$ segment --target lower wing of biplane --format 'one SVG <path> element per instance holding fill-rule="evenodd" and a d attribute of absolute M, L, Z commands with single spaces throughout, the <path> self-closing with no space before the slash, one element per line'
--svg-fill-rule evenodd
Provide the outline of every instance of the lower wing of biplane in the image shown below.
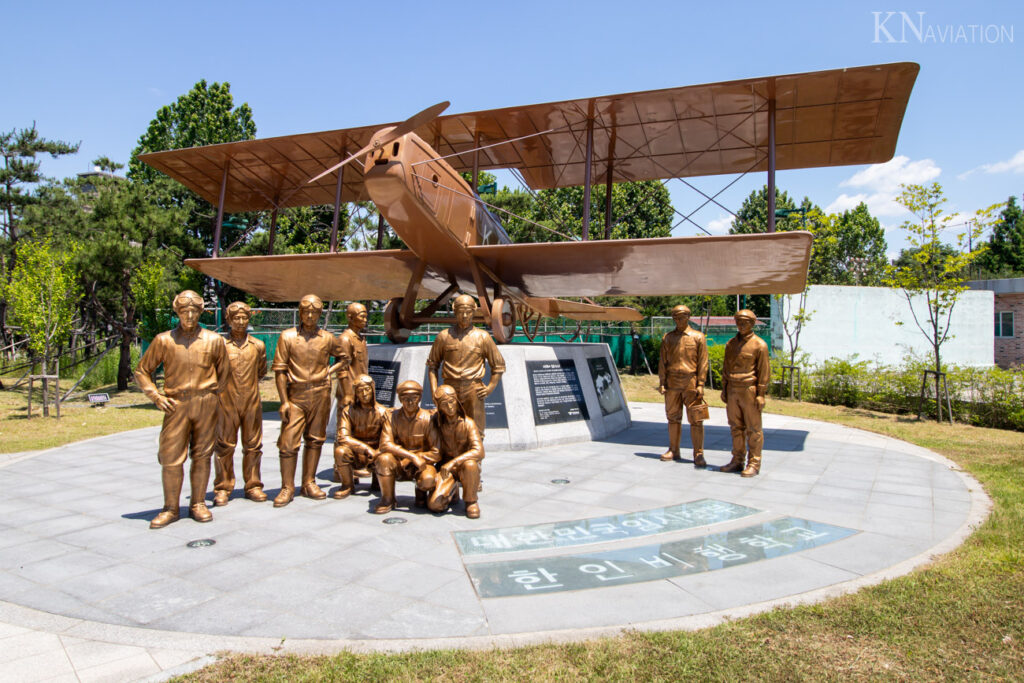
<path fill-rule="evenodd" d="M 509 342 L 519 321 L 529 337 L 528 321 L 544 316 L 584 320 L 637 321 L 643 317 L 634 309 L 567 300 L 560 297 L 632 296 L 797 293 L 805 288 L 812 236 L 806 231 L 765 234 L 476 246 L 468 248 L 464 266 L 440 273 L 410 251 L 396 250 L 223 258 L 191 259 L 185 263 L 208 275 L 271 302 L 294 301 L 311 292 L 326 300 L 390 300 L 385 312 L 385 329 L 390 340 L 404 342 L 417 326 L 447 319 L 431 317 L 459 290 L 477 293 L 481 314 L 499 342 Z M 432 300 L 417 312 L 416 300 Z"/>

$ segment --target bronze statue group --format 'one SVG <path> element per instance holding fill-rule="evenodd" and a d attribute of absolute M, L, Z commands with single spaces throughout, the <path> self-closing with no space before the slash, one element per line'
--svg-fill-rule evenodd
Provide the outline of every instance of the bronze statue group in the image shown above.
<path fill-rule="evenodd" d="M 337 397 L 337 432 L 334 451 L 335 500 L 351 496 L 360 476 L 372 478 L 371 490 L 380 490 L 380 501 L 371 511 L 383 515 L 394 509 L 396 480 L 414 482 L 414 505 L 440 514 L 458 503 L 460 490 L 468 519 L 481 516 L 478 502 L 485 426 L 484 398 L 496 388 L 506 367 L 491 334 L 472 325 L 478 304 L 468 294 L 457 297 L 452 305 L 456 323 L 436 336 L 426 362 L 436 411 L 421 409 L 423 386 L 409 379 L 396 387 L 400 405 L 390 409 L 378 403 L 373 379 L 369 376 L 367 346 L 362 334 L 368 321 L 365 306 L 354 302 L 347 307 L 348 327 L 338 337 L 318 326 L 324 305 L 316 295 L 306 295 L 299 303 L 300 324 L 280 334 L 271 368 L 280 398 L 281 431 L 277 442 L 282 482 L 273 507 L 284 507 L 294 499 L 299 447 L 303 446 L 300 493 L 318 501 L 328 496 L 314 481 L 330 417 L 332 383 Z M 164 497 L 163 509 L 151 520 L 150 528 L 162 528 L 179 519 L 185 460 L 190 460 L 190 516 L 199 523 L 213 520 L 205 502 L 212 460 L 215 464 L 213 506 L 226 506 L 235 485 L 234 452 L 241 432 L 244 496 L 254 502 L 267 501 L 260 473 L 262 453 L 262 407 L 258 384 L 267 371 L 265 344 L 247 333 L 252 311 L 245 302 L 233 302 L 227 310 L 230 333 L 227 339 L 198 325 L 205 304 L 196 292 L 183 291 L 172 300 L 180 325 L 156 336 L 140 360 L 135 375 L 138 386 L 164 414 L 158 449 Z M 761 459 L 761 417 L 769 375 L 767 344 L 753 333 L 754 315 L 746 309 L 735 314 L 738 333 L 726 346 L 722 394 L 733 439 L 732 461 L 720 471 L 757 475 Z M 665 396 L 670 445 L 662 460 L 680 459 L 681 420 L 684 407 L 690 427 L 695 467 L 703 467 L 703 422 L 709 414 L 703 396 L 708 360 L 705 336 L 689 327 L 690 309 L 679 305 L 672 312 L 677 328 L 663 337 L 659 367 L 659 389 Z M 162 364 L 165 373 L 162 393 L 153 377 Z M 490 383 L 482 382 L 489 365 Z"/>
<path fill-rule="evenodd" d="M 334 479 L 340 484 L 331 495 L 340 500 L 354 492 L 358 475 L 374 477 L 382 498 L 372 512 L 383 515 L 395 508 L 395 480 L 415 482 L 415 505 L 442 513 L 457 501 L 460 485 L 467 518 L 479 518 L 480 461 L 484 459 L 484 398 L 497 386 L 506 367 L 491 335 L 472 326 L 477 303 L 469 296 L 459 296 L 454 303 L 456 324 L 436 338 L 428 360 L 436 411 L 420 409 L 423 388 L 412 379 L 396 387 L 401 405 L 391 410 L 377 403 L 362 332 L 366 325 L 366 308 L 358 302 L 348 305 L 348 328 L 337 337 L 319 326 L 324 303 L 312 293 L 299 302 L 300 325 L 281 333 L 271 368 L 281 401 L 281 434 L 277 442 L 281 468 L 281 490 L 274 499 L 274 508 L 287 506 L 295 496 L 295 475 L 302 445 L 301 494 L 320 501 L 328 496 L 316 483 L 316 473 L 330 418 L 332 377 L 337 374 L 338 428 L 334 451 Z M 162 468 L 164 507 L 149 524 L 155 530 L 178 520 L 185 461 L 191 459 L 189 516 L 201 523 L 214 518 L 205 501 L 212 457 L 216 451 L 213 506 L 227 505 L 235 484 L 234 455 L 240 430 L 245 497 L 256 502 L 267 501 L 260 476 L 263 436 L 263 417 L 258 385 L 267 368 L 265 344 L 247 333 L 252 311 L 243 301 L 227 306 L 231 333 L 227 339 L 198 325 L 204 302 L 196 292 L 186 291 L 175 296 L 172 306 L 179 319 L 178 327 L 157 335 L 140 361 L 134 377 L 144 393 L 165 414 L 157 456 Z M 164 366 L 164 391 L 158 390 L 152 376 Z M 491 382 L 484 386 L 487 363 L 491 370 Z M 446 383 L 436 386 L 438 370 Z"/>

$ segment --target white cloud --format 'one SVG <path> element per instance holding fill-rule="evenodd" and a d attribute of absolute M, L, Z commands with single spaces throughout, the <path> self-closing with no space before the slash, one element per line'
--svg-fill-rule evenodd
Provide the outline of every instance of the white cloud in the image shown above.
<path fill-rule="evenodd" d="M 871 189 L 877 192 L 890 192 L 894 194 L 899 191 L 899 184 L 922 184 L 940 176 L 941 170 L 931 158 L 912 162 L 907 156 L 898 156 L 886 163 L 872 165 L 856 173 L 850 178 L 840 183 L 840 187 L 854 187 Z"/>
<path fill-rule="evenodd" d="M 862 202 L 867 204 L 869 210 L 875 217 L 892 217 L 904 215 L 907 211 L 895 201 L 902 184 L 924 184 L 940 176 L 941 170 L 931 158 L 912 162 L 907 156 L 897 156 L 888 162 L 869 166 L 840 183 L 840 187 L 850 187 L 862 190 L 854 194 L 842 193 L 824 209 L 829 213 L 836 213 L 852 209 Z"/>
<path fill-rule="evenodd" d="M 959 180 L 963 180 L 972 174 L 978 172 L 989 174 L 994 174 L 1010 172 L 1015 173 L 1024 173 L 1024 148 L 1015 154 L 1010 159 L 988 164 L 984 164 L 957 176 Z"/>
<path fill-rule="evenodd" d="M 723 214 L 709 222 L 706 228 L 712 235 L 723 235 L 727 234 L 732 224 L 733 216 L 725 214 Z"/>

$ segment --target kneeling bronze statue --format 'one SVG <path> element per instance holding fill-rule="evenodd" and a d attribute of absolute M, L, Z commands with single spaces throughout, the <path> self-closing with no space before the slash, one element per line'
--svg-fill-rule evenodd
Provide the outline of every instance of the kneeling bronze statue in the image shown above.
<path fill-rule="evenodd" d="M 439 438 L 440 465 L 437 485 L 431 493 L 428 502 L 428 508 L 435 513 L 444 512 L 457 496 L 457 485 L 461 485 L 466 506 L 466 517 L 472 519 L 479 518 L 478 493 L 481 474 L 480 462 L 485 456 L 479 433 L 473 419 L 466 416 L 455 389 L 448 385 L 440 385 L 434 395 L 437 411 L 434 417 Z"/>
<path fill-rule="evenodd" d="M 363 374 L 356 377 L 354 384 L 354 402 L 339 410 L 336 445 L 334 451 L 335 470 L 342 485 L 331 494 L 335 499 L 347 498 L 353 491 L 358 481 L 353 470 L 371 469 L 379 453 L 381 435 L 388 418 L 388 410 L 375 400 L 375 383 L 371 376 Z"/>
<path fill-rule="evenodd" d="M 439 462 L 440 458 L 438 447 L 439 439 L 436 427 L 430 412 L 421 408 L 422 386 L 414 380 L 408 380 L 398 385 L 397 390 L 401 406 L 391 410 L 381 432 L 380 443 L 380 454 L 374 459 L 374 466 L 381 489 L 381 500 L 374 510 L 374 514 L 386 514 L 395 507 L 395 480 L 413 480 L 416 485 L 416 507 L 426 507 L 428 494 L 436 487 L 436 471 L 433 466 Z"/>

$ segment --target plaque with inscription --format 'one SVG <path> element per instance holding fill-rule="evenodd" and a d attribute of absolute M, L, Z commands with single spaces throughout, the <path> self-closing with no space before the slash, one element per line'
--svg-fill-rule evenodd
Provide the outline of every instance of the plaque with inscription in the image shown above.
<path fill-rule="evenodd" d="M 394 407 L 396 381 L 399 375 L 401 363 L 397 361 L 382 360 L 370 358 L 368 362 L 368 374 L 374 379 L 377 402 L 386 407 Z"/>
<path fill-rule="evenodd" d="M 561 423 L 589 419 L 589 415 L 574 361 L 561 359 L 550 361 L 525 361 L 535 420 L 536 425 Z"/>
<path fill-rule="evenodd" d="M 670 578 L 721 569 L 791 554 L 841 540 L 855 534 L 856 530 L 793 517 L 789 517 L 733 530 L 665 543 L 580 554 L 537 557 L 509 561 L 466 564 L 466 568 L 480 597 L 485 598 L 528 595 L 596 588 Z"/>
<path fill-rule="evenodd" d="M 623 409 L 623 403 L 621 391 L 614 377 L 614 373 L 605 357 L 592 357 L 587 359 L 602 415 L 606 416 Z"/>
<path fill-rule="evenodd" d="M 485 398 L 486 429 L 508 429 L 508 423 L 505 400 L 503 389 L 503 385 L 500 381 L 495 390 Z M 421 383 L 425 390 L 421 402 L 421 408 L 432 411 L 436 407 L 430 393 L 429 370 L 426 370 Z M 482 380 L 485 385 L 490 382 L 490 368 L 488 367 Z M 444 382 L 440 379 L 439 384 Z"/>
<path fill-rule="evenodd" d="M 602 543 L 676 531 L 730 521 L 757 514 L 758 509 L 713 499 L 701 499 L 671 506 L 609 516 L 495 529 L 456 531 L 453 535 L 462 555 L 478 555 L 503 553 Z"/>

